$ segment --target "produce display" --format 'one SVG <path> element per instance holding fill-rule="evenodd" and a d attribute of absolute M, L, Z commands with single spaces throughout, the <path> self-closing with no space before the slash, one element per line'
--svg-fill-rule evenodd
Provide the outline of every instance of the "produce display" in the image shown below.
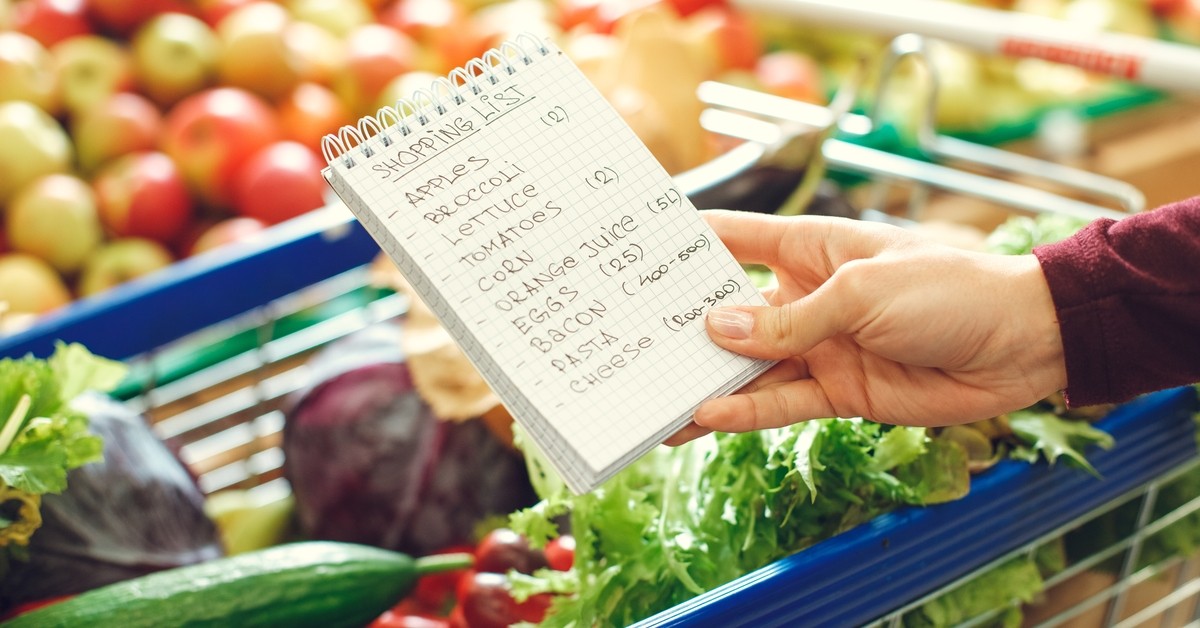
<path fill-rule="evenodd" d="M 215 247 L 255 237 L 270 226 L 326 204 L 319 146 L 321 136 L 390 104 L 515 33 L 526 32 L 555 38 L 592 79 L 672 174 L 701 164 L 730 146 L 701 130 L 695 88 L 703 80 L 722 80 L 805 101 L 822 102 L 862 54 L 877 55 L 884 41 L 858 33 L 843 33 L 732 8 L 722 0 L 169 0 L 139 3 L 110 0 L 2 0 L 0 8 L 0 294 L 10 327 L 29 324 L 31 318 Z M 984 58 L 944 45 L 935 58 L 942 83 L 938 122 L 951 130 L 982 131 L 1017 120 L 1028 120 L 1046 106 L 1109 99 L 1119 87 L 1075 69 L 1037 61 Z M 1192 41 L 1200 39 L 1200 10 L 1189 0 L 975 0 L 992 7 L 1050 15 L 1092 28 Z M 921 106 L 915 98 L 893 104 L 891 115 L 905 121 Z M 914 81 L 916 73 L 905 70 L 899 80 Z"/>

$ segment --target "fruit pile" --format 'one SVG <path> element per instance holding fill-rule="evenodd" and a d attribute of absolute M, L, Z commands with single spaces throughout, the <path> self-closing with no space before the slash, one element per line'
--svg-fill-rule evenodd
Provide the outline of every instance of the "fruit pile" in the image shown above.
<path fill-rule="evenodd" d="M 24 321 L 217 246 L 254 237 L 277 223 L 324 205 L 329 195 L 320 173 L 322 136 L 391 104 L 518 32 L 551 37 L 574 59 L 670 173 L 680 172 L 710 159 L 729 145 L 701 130 L 695 88 L 703 80 L 721 80 L 807 101 L 822 102 L 840 74 L 864 52 L 880 51 L 884 39 L 735 10 L 726 0 L 124 0 L 0 0 L 0 313 L 26 313 Z M 989 59 L 947 46 L 935 59 L 942 82 L 938 121 L 950 129 L 980 129 L 1033 115 L 1042 107 L 1085 97 L 1103 82 L 1078 70 L 1031 60 Z M 1200 0 L 957 0 L 991 7 L 1044 14 L 1101 29 L 1200 41 Z M 899 95 L 921 93 L 900 83 Z M 907 105 L 893 102 L 903 121 Z"/>
<path fill-rule="evenodd" d="M 405 96 L 512 35 L 523 32 L 556 38 L 596 79 L 674 172 L 699 162 L 718 150 L 706 144 L 695 118 L 694 84 L 733 67 L 750 73 L 759 63 L 765 47 L 747 20 L 717 0 L 227 0 L 0 0 L 0 310 L 38 315 L 225 243 L 251 238 L 269 226 L 326 204 L 327 190 L 321 174 L 320 137 Z M 818 94 L 816 66 L 803 55 L 786 54 L 764 63 L 766 80 L 797 96 L 811 98 Z M 649 14 L 638 28 L 621 26 L 634 13 Z M 673 105 L 693 100 L 682 113 Z"/>

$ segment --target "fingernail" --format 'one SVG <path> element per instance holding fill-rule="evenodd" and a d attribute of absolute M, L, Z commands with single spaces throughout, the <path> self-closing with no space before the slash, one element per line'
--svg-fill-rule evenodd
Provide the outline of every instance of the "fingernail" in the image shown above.
<path fill-rule="evenodd" d="M 750 337 L 753 325 L 753 318 L 748 312 L 730 308 L 713 309 L 708 314 L 707 319 L 714 331 L 731 339 L 744 339 Z"/>

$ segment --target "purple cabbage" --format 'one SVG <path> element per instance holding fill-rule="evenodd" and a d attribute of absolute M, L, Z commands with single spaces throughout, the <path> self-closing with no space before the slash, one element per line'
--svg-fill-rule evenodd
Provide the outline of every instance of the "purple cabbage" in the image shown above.
<path fill-rule="evenodd" d="M 530 505 L 536 501 L 521 454 L 499 441 L 480 420 L 457 422 L 439 420 L 416 390 L 401 349 L 399 324 L 387 323 L 372 326 L 326 347 L 308 362 L 314 382 L 289 400 L 284 431 L 285 475 L 292 485 L 301 534 L 309 538 L 362 543 L 418 555 L 473 542 L 477 525 L 483 520 Z"/>
<path fill-rule="evenodd" d="M 44 524 L 32 535 L 27 560 L 11 560 L 0 586 L 0 607 L 72 594 L 157 571 L 209 560 L 224 555 L 217 529 L 204 512 L 204 497 L 190 473 L 142 417 L 123 404 L 99 393 L 86 393 L 71 404 L 88 416 L 91 431 L 104 439 L 104 460 L 86 464 L 69 472 L 67 489 L 61 494 L 45 494 L 41 508 Z"/>

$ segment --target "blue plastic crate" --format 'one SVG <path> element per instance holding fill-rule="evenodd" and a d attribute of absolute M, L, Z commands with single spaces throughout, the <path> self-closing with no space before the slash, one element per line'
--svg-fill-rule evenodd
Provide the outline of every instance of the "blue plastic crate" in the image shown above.
<path fill-rule="evenodd" d="M 923 508 L 906 508 L 887 514 L 774 563 L 642 622 L 644 626 L 714 625 L 850 626 L 866 623 L 923 596 L 1174 468 L 1197 454 L 1192 413 L 1198 408 L 1194 389 L 1184 388 L 1149 395 L 1121 406 L 1096 425 L 1114 436 L 1117 444 L 1112 450 L 1087 452 L 1103 480 L 1070 467 L 1004 462 L 974 478 L 970 495 L 953 503 Z M 370 262 L 379 252 L 376 244 L 347 212 L 329 208 L 277 227 L 262 241 L 227 248 L 184 261 L 167 270 L 71 305 L 22 333 L 0 338 L 0 356 L 49 355 L 56 340 L 81 342 L 100 355 L 124 360 L 147 353 L 189 334 L 256 309 L 269 302 Z"/>

